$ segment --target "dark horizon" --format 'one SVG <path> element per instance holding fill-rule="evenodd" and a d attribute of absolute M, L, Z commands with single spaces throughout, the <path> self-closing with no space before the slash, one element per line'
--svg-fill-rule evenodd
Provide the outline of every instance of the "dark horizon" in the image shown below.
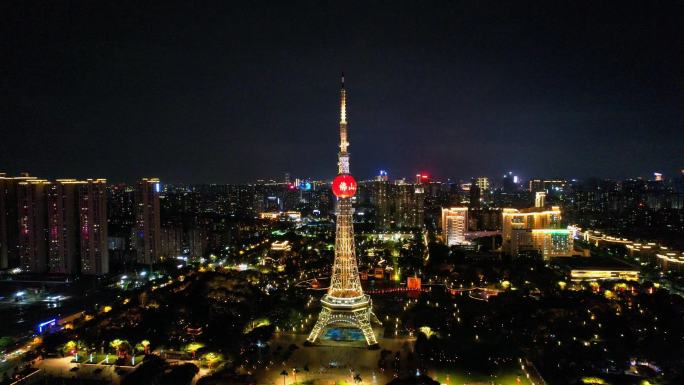
<path fill-rule="evenodd" d="M 130 182 L 140 177 L 155 176 L 168 183 L 244 183 L 262 179 L 282 180 L 285 171 L 296 177 L 331 180 L 336 168 L 339 73 L 346 72 L 351 168 L 357 179 L 369 178 L 384 168 L 393 179 L 425 171 L 439 179 L 496 176 L 512 170 L 523 178 L 650 178 L 656 170 L 671 178 L 684 169 L 681 140 L 684 123 L 684 37 L 680 22 L 684 4 L 672 2 L 638 4 L 517 3 L 513 4 L 442 2 L 432 4 L 348 3 L 251 4 L 242 6 L 166 2 L 158 4 L 77 2 L 5 2 L 0 7 L 7 21 L 0 28 L 4 40 L 0 48 L 6 60 L 0 65 L 4 99 L 0 121 L 4 134 L 0 146 L 0 171 L 14 176 L 23 170 L 42 178 L 107 178 L 109 182 Z"/>

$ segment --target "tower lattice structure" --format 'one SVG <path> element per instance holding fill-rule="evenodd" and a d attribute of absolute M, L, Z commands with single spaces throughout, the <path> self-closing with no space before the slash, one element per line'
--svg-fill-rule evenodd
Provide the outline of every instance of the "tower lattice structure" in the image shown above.
<path fill-rule="evenodd" d="M 326 295 L 321 299 L 322 309 L 318 319 L 307 340 L 310 343 L 314 343 L 326 328 L 332 326 L 346 326 L 360 329 L 369 347 L 377 347 L 378 344 L 371 325 L 371 321 L 378 321 L 372 311 L 372 302 L 369 296 L 363 293 L 360 281 L 354 245 L 353 212 L 351 196 L 343 195 L 338 195 L 337 208 L 335 250 L 335 256 L 331 276 L 331 283 Z M 340 149 L 338 155 L 338 175 L 350 175 L 349 162 L 346 110 L 346 92 L 343 75 L 341 80 L 340 103 Z"/>

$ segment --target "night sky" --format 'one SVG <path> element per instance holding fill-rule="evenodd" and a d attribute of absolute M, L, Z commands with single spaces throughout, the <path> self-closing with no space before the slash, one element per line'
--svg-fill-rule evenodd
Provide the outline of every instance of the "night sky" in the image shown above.
<path fill-rule="evenodd" d="M 0 1 L 0 170 L 13 175 L 24 170 L 41 177 L 105 177 L 114 182 L 156 175 L 169 182 L 238 183 L 264 178 L 282 179 L 285 171 L 296 177 L 331 178 L 336 171 L 339 74 L 346 72 L 352 173 L 365 179 L 386 168 L 392 179 L 425 171 L 439 178 L 467 178 L 480 175 L 497 176 L 510 169 L 523 177 L 649 177 L 656 170 L 672 176 L 684 166 L 684 2 L 641 1 L 638 6 L 624 2 L 484 1 L 289 2 L 185 1 L 42 1 Z"/>

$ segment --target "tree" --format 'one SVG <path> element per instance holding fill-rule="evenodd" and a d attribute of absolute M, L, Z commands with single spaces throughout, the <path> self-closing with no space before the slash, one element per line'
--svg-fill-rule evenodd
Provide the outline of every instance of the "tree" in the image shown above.
<path fill-rule="evenodd" d="M 210 352 L 211 353 L 207 353 L 202 356 L 202 360 L 206 362 L 209 369 L 212 369 L 213 365 L 223 360 L 223 356 L 221 354 Z"/>
<path fill-rule="evenodd" d="M 13 343 L 13 339 L 11 337 L 3 336 L 4 337 L 0 337 L 0 350 L 4 350 L 5 348 Z"/>
<path fill-rule="evenodd" d="M 72 340 L 64 344 L 63 351 L 66 354 L 70 354 L 73 352 L 74 352 L 77 347 L 77 342 Z"/>
<path fill-rule="evenodd" d="M 282 377 L 283 375 L 283 384 L 285 385 L 286 377 L 288 376 L 288 372 L 285 370 L 283 370 L 280 374 Z"/>
<path fill-rule="evenodd" d="M 204 344 L 196 342 L 192 342 L 185 346 L 184 351 L 191 353 L 194 360 L 196 358 L 196 354 L 198 350 L 204 347 Z"/>
<path fill-rule="evenodd" d="M 116 339 L 110 342 L 110 346 L 116 350 L 117 357 L 120 358 L 126 358 L 127 355 L 130 350 L 130 345 L 128 341 L 120 339 Z"/>
<path fill-rule="evenodd" d="M 147 340 L 142 340 L 142 341 L 135 345 L 135 350 L 139 352 L 143 352 L 145 355 L 149 354 L 149 350 L 150 342 Z"/>

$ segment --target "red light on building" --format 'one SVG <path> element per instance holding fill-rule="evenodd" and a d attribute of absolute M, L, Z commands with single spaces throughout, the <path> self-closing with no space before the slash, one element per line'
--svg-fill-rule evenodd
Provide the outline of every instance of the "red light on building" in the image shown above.
<path fill-rule="evenodd" d="M 407 280 L 407 289 L 410 290 L 420 290 L 421 288 L 421 278 L 417 277 L 408 277 Z"/>
<path fill-rule="evenodd" d="M 418 173 L 420 174 L 416 174 L 416 184 L 419 184 L 424 183 L 429 181 L 429 175 L 425 173 Z"/>
<path fill-rule="evenodd" d="M 355 180 L 351 175 L 347 174 L 340 174 L 335 177 L 332 184 L 332 190 L 335 196 L 342 198 L 349 198 L 354 196 L 356 192 L 357 188 L 357 184 Z"/>

